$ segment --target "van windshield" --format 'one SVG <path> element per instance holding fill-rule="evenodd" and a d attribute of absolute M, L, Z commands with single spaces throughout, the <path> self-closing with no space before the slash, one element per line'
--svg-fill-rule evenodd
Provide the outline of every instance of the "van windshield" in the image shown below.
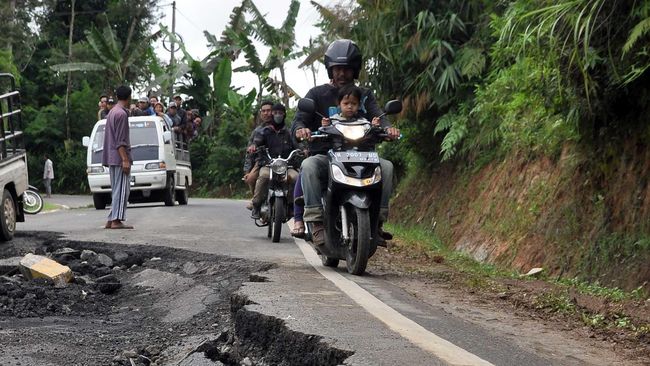
<path fill-rule="evenodd" d="M 156 126 L 154 121 L 140 121 L 136 122 L 129 122 L 130 130 L 131 156 L 134 161 L 147 160 L 158 160 L 158 138 Z M 92 155 L 91 164 L 97 164 L 101 163 L 102 159 L 105 130 L 105 125 L 99 125 L 97 129 L 92 145 Z"/>

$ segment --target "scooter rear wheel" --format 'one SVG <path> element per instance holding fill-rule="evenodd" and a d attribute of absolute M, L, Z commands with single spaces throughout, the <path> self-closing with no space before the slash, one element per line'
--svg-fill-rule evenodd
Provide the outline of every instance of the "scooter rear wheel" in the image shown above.
<path fill-rule="evenodd" d="M 346 259 L 346 266 L 349 273 L 356 275 L 362 275 L 365 271 L 369 257 L 369 253 L 371 245 L 371 231 L 369 213 L 367 209 L 362 209 L 355 207 L 351 209 L 347 207 L 349 221 L 348 232 L 350 239 Z"/>

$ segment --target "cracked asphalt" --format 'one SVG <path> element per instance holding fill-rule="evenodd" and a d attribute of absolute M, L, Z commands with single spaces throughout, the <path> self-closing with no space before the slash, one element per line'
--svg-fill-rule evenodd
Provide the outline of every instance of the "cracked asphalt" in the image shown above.
<path fill-rule="evenodd" d="M 272 243 L 266 237 L 266 229 L 254 227 L 244 201 L 190 198 L 189 205 L 169 207 L 157 204 L 131 205 L 127 211 L 128 223 L 135 226 L 135 230 L 106 230 L 102 228 L 108 211 L 100 211 L 87 207 L 92 203 L 91 196 L 54 196 L 50 202 L 67 205 L 69 209 L 29 216 L 26 223 L 18 224 L 19 231 L 47 231 L 61 233 L 64 240 L 80 242 L 108 243 L 126 246 L 160 247 L 179 249 L 192 253 L 195 260 L 226 258 L 230 261 L 242 261 L 267 265 L 247 265 L 247 269 L 262 268 L 237 288 L 236 295 L 248 299 L 234 308 L 230 322 L 240 341 L 229 342 L 242 356 L 248 351 L 256 364 L 292 364 L 269 357 L 260 356 L 265 352 L 315 353 L 322 360 L 328 359 L 348 365 L 434 365 L 456 364 L 447 357 L 434 354 L 388 325 L 390 323 L 345 294 L 340 287 L 322 275 L 309 264 L 285 226 L 280 243 Z M 486 364 L 505 365 L 573 365 L 596 364 L 617 364 L 615 355 L 596 351 L 588 357 L 566 353 L 540 344 L 534 349 L 519 342 L 513 342 L 508 335 L 496 333 L 456 315 L 443 308 L 421 302 L 416 296 L 388 283 L 372 271 L 363 277 L 349 276 L 340 269 L 335 273 L 352 282 L 420 327 L 456 345 Z M 211 303 L 209 289 L 196 287 L 185 292 L 182 300 L 170 307 L 184 310 L 164 313 L 165 321 L 186 321 L 190 315 L 208 311 Z M 161 291 L 180 291 L 184 288 L 173 277 L 145 270 L 130 279 L 136 283 L 147 283 L 152 286 L 172 286 Z M 268 331 L 279 327 L 283 333 L 283 347 L 262 346 L 255 337 L 268 340 Z M 205 364 L 229 364 L 229 358 L 222 355 Z M 307 358 L 296 358 L 295 364 L 315 364 Z M 199 361 L 190 363 L 186 360 L 171 364 L 204 364 Z M 214 334 L 210 341 L 217 342 L 218 334 Z M 212 354 L 220 347 L 215 343 Z M 11 326 L 5 322 L 4 329 Z"/>

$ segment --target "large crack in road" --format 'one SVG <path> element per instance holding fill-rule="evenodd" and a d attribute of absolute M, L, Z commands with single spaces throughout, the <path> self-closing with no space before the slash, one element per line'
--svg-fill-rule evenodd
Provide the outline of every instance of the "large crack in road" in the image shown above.
<path fill-rule="evenodd" d="M 62 289 L 44 280 L 28 281 L 12 266 L 0 264 L 0 365 L 304 365 L 339 365 L 354 352 L 332 348 L 317 336 L 299 333 L 288 329 L 283 321 L 248 309 L 249 299 L 237 292 L 245 282 L 262 282 L 266 279 L 260 273 L 272 268 L 272 264 L 165 247 L 70 241 L 59 238 L 55 233 L 21 233 L 12 242 L 0 244 L 0 258 L 20 257 L 28 253 L 47 255 L 73 268 L 75 281 Z"/>

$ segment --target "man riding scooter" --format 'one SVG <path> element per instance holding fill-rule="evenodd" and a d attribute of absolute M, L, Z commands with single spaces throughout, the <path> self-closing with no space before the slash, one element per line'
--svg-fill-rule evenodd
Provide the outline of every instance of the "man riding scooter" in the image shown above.
<path fill-rule="evenodd" d="M 254 147 L 253 151 L 257 150 L 257 147 L 266 146 L 271 157 L 278 157 L 287 158 L 291 152 L 295 149 L 294 142 L 289 131 L 285 126 L 286 109 L 284 105 L 277 103 L 273 105 L 271 110 L 273 118 L 270 124 L 256 133 L 253 140 Z M 260 209 L 266 197 L 270 175 L 270 168 L 260 163 L 259 177 L 256 182 L 252 203 L 253 207 L 251 218 L 256 219 L 260 219 Z M 289 194 L 289 202 L 293 202 L 293 187 L 299 173 L 294 169 L 288 169 L 287 176 L 290 189 Z"/>
<path fill-rule="evenodd" d="M 331 82 L 315 87 L 308 91 L 305 97 L 313 100 L 315 105 L 315 113 L 308 113 L 298 110 L 292 127 L 294 134 L 298 140 L 308 140 L 321 126 L 322 116 L 331 116 L 330 107 L 336 108 L 339 88 L 352 83 L 358 78 L 362 64 L 362 55 L 357 45 L 350 40 L 342 39 L 330 44 L 325 54 L 324 61 Z M 317 139 L 310 141 L 309 147 L 311 156 L 302 162 L 301 171 L 305 208 L 304 221 L 311 224 L 312 242 L 317 248 L 325 243 L 325 235 L 323 221 L 322 188 L 327 186 L 328 176 L 328 159 L 326 155 L 329 146 L 326 141 Z M 392 192 L 393 166 L 391 162 L 384 159 L 380 159 L 382 183 L 380 222 L 385 222 L 388 217 L 388 205 L 390 196 Z M 360 115 L 368 120 L 381 116 L 382 112 L 372 92 L 367 89 L 362 89 Z M 386 118 L 380 117 L 380 126 L 386 129 L 387 138 L 391 140 L 397 139 L 400 135 L 400 131 L 392 127 Z M 385 244 L 385 240 L 391 239 L 391 235 L 380 230 L 380 245 Z"/>

